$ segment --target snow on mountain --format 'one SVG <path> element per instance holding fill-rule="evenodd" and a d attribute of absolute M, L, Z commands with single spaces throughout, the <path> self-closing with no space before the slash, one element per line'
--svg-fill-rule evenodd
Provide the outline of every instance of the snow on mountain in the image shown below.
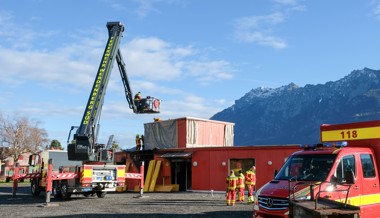
<path fill-rule="evenodd" d="M 379 82 L 380 74 L 380 70 L 374 70 L 367 68 L 360 70 L 355 70 L 343 78 L 334 82 L 331 81 L 324 84 L 308 85 L 301 87 L 293 83 L 277 88 L 270 88 L 260 87 L 253 89 L 236 101 L 234 105 L 214 115 L 209 119 L 232 122 L 235 123 L 235 145 L 253 145 L 286 144 L 315 143 L 319 141 L 319 126 L 325 123 L 344 123 L 380 119 L 380 86 Z"/>

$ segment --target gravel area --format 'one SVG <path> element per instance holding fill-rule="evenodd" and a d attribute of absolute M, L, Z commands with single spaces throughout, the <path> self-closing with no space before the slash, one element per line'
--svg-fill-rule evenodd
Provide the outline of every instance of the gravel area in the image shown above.
<path fill-rule="evenodd" d="M 30 193 L 30 187 L 20 187 L 18 188 L 16 197 L 12 197 L 12 187 L 4 187 L 1 183 L 0 186 L 0 217 L 80 217 L 92 217 L 96 218 L 105 217 L 150 218 L 228 218 L 232 217 L 245 218 L 252 218 L 252 212 L 253 206 L 248 204 L 239 202 L 234 206 L 226 206 L 225 195 L 221 193 L 179 192 L 173 193 L 144 193 L 143 197 L 139 197 L 138 193 L 127 192 L 121 193 L 108 193 L 105 198 L 98 198 L 95 196 L 84 197 L 83 195 L 73 195 L 71 200 L 65 201 L 59 200 L 52 197 L 50 203 L 46 206 L 46 197 L 44 192 L 38 197 L 33 197 Z"/>

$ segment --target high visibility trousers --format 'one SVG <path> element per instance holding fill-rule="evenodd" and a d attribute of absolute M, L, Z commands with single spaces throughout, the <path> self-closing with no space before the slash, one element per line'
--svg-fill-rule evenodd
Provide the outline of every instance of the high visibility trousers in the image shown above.
<path fill-rule="evenodd" d="M 248 191 L 248 203 L 253 203 L 254 201 L 253 195 L 254 185 L 247 185 Z"/>
<path fill-rule="evenodd" d="M 240 187 L 242 188 L 238 188 L 238 201 L 240 202 L 244 201 L 244 187 Z"/>
<path fill-rule="evenodd" d="M 227 195 L 227 206 L 235 205 L 236 194 L 236 190 L 228 190 Z"/>

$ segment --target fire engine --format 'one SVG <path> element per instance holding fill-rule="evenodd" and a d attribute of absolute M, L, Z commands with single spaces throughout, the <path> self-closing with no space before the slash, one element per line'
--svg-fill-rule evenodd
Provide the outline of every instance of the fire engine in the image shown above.
<path fill-rule="evenodd" d="M 103 198 L 108 191 L 116 191 L 116 187 L 124 187 L 125 179 L 140 179 L 140 191 L 143 187 L 143 173 L 144 175 L 143 163 L 139 174 L 126 173 L 125 165 L 114 165 L 114 154 L 111 148 L 112 143 L 105 144 L 101 144 L 97 142 L 99 127 L 100 116 L 108 83 L 114 60 L 116 60 L 124 86 L 126 98 L 130 108 L 136 114 L 159 113 L 160 100 L 150 96 L 143 98 L 138 101 L 133 99 L 133 95 L 126 71 L 125 66 L 119 46 L 125 26 L 120 22 L 108 22 L 107 25 L 109 36 L 85 110 L 83 116 L 82 120 L 79 126 L 72 126 L 68 138 L 68 143 L 65 163 L 59 161 L 64 159 L 52 157 L 53 153 L 49 151 L 38 154 L 31 155 L 29 162 L 31 166 L 35 166 L 33 173 L 20 175 L 15 172 L 16 179 L 29 178 L 31 182 L 31 191 L 33 195 L 39 195 L 42 190 L 50 190 L 52 185 L 52 193 L 55 198 L 69 199 L 72 194 L 81 194 L 88 196 L 95 193 L 99 198 Z M 71 139 L 71 133 L 75 129 L 77 130 Z M 48 163 L 52 159 L 53 163 Z"/>
<path fill-rule="evenodd" d="M 311 201 L 315 202 L 315 211 L 318 207 L 318 199 L 326 199 L 358 207 L 360 217 L 365 218 L 380 217 L 380 190 L 379 186 L 380 152 L 380 120 L 372 121 L 329 125 L 325 124 L 320 127 L 320 133 L 321 143 L 313 145 L 302 145 L 302 150 L 298 151 L 291 155 L 273 179 L 257 191 L 255 196 L 254 213 L 253 217 L 289 217 L 289 201 Z"/>

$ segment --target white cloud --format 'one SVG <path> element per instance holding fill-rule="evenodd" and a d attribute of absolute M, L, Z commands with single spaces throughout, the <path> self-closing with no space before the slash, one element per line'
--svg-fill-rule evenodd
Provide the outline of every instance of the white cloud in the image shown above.
<path fill-rule="evenodd" d="M 181 48 L 176 48 L 172 46 L 168 43 L 164 41 L 157 38 L 152 37 L 148 38 L 136 38 L 126 44 L 123 54 L 125 61 L 127 65 L 128 71 L 131 75 L 140 76 L 145 78 L 149 78 L 155 80 L 172 80 L 180 76 L 181 74 L 182 63 L 177 60 L 180 59 L 191 54 L 192 53 L 191 49 Z"/>
<path fill-rule="evenodd" d="M 170 119 L 187 116 L 207 119 L 216 113 L 222 110 L 225 106 L 226 101 L 222 99 L 206 99 L 203 97 L 197 96 L 193 94 L 181 91 L 181 93 L 177 92 L 178 94 L 174 95 L 170 95 L 169 99 L 164 96 L 153 96 L 158 97 L 161 101 L 160 110 L 160 114 L 151 114 L 137 115 L 133 114 L 126 101 L 107 101 L 103 108 L 102 117 L 107 119 L 120 120 L 135 120 L 137 119 L 142 120 L 145 122 L 151 122 L 154 117 L 159 117 L 162 119 Z"/>
<path fill-rule="evenodd" d="M 2 67 L 0 83 L 19 85 L 29 81 L 44 85 L 53 83 L 60 88 L 69 85 L 78 88 L 92 84 L 104 47 L 106 32 L 99 29 L 89 29 L 71 33 L 65 33 L 68 39 L 57 44 L 55 48 L 40 46 L 33 42 L 41 32 L 53 39 L 58 36 L 56 32 L 47 30 L 41 31 L 36 31 L 26 26 L 17 25 L 12 22 L 12 14 L 5 12 L 0 12 L 0 36 L 12 42 L 0 45 L 0 63 Z M 190 45 L 182 46 L 175 45 L 155 37 L 138 37 L 121 45 L 121 49 L 129 76 L 147 81 L 171 81 L 192 77 L 202 84 L 212 82 L 213 79 L 224 80 L 232 78 L 233 74 L 228 68 L 229 62 L 222 60 L 213 60 L 207 61 L 199 60 L 201 56 L 207 56 L 210 50 L 199 50 Z M 165 3 L 176 3 L 176 1 L 168 1 Z M 19 36 L 29 36 L 29 38 L 23 38 Z M 21 41 L 11 41 L 16 38 Z M 203 70 L 194 70 L 199 67 Z M 33 48 L 34 44 L 38 49 Z"/>
<path fill-rule="evenodd" d="M 209 61 L 199 62 L 193 61 L 195 62 L 190 62 L 185 66 L 190 75 L 191 76 L 196 78 L 201 84 L 206 85 L 212 82 L 214 82 L 222 80 L 228 80 L 233 78 L 233 74 L 229 68 L 230 68 L 229 63 L 225 61 Z"/>
<path fill-rule="evenodd" d="M 276 3 L 284 5 L 296 5 L 297 4 L 297 0 L 274 0 Z"/>
<path fill-rule="evenodd" d="M 306 6 L 301 3 L 303 1 L 301 0 L 274 0 L 275 4 L 276 3 L 275 7 L 279 7 L 281 11 L 282 10 L 287 12 L 298 11 L 304 11 L 306 8 Z"/>
<path fill-rule="evenodd" d="M 6 11 L 0 11 L 0 26 L 4 26 L 8 24 L 12 18 L 12 16 L 10 12 Z"/>
<path fill-rule="evenodd" d="M 378 3 L 378 4 L 374 6 L 373 13 L 373 15 L 375 18 L 380 20 L 380 3 Z"/>
<path fill-rule="evenodd" d="M 59 84 L 71 84 L 74 86 L 81 86 L 93 81 L 93 77 L 91 74 L 93 68 L 91 64 L 69 59 L 71 58 L 63 53 L 32 51 L 21 51 L 6 49 L 0 49 L 0 63 L 3 67 L 1 72 L 0 83 L 12 84 L 13 85 L 22 84 L 28 81 L 32 81 L 38 84 L 52 83 Z"/>
<path fill-rule="evenodd" d="M 11 48 L 16 49 L 20 48 L 27 49 L 31 49 L 34 45 L 37 38 L 41 44 L 44 40 L 54 35 L 57 35 L 57 31 L 48 30 L 39 32 L 33 30 L 32 25 L 27 23 L 23 24 L 15 24 L 13 21 L 13 14 L 9 12 L 5 11 L 0 11 L 0 37 L 4 40 L 3 47 Z M 30 23 L 34 23 L 37 17 L 30 17 Z"/>
<path fill-rule="evenodd" d="M 243 17 L 236 20 L 234 24 L 235 29 L 234 34 L 235 39 L 240 42 L 249 43 L 253 43 L 257 44 L 271 47 L 277 49 L 283 49 L 288 47 L 286 40 L 276 34 L 276 28 L 287 20 L 290 16 L 292 12 L 297 11 L 304 11 L 306 7 L 298 2 L 300 0 L 273 0 L 274 3 L 273 8 L 274 8 L 272 13 L 265 15 L 258 15 Z"/>
<path fill-rule="evenodd" d="M 269 25 L 271 26 L 284 22 L 285 18 L 285 14 L 278 12 L 267 15 L 261 16 L 251 16 L 240 18 L 236 21 L 235 26 L 237 29 L 242 30 L 248 30 L 252 29 L 263 28 Z"/>
<path fill-rule="evenodd" d="M 278 49 L 283 49 L 287 47 L 287 45 L 286 41 L 278 37 L 270 35 L 264 34 L 266 33 L 256 31 L 250 32 L 246 31 L 248 32 L 240 32 L 236 34 L 236 37 L 241 40 L 247 42 L 251 42 L 256 43 L 262 45 L 269 46 Z"/>
<path fill-rule="evenodd" d="M 200 118 L 207 119 L 222 109 L 218 108 L 220 107 L 215 107 L 214 102 L 209 100 L 202 97 L 197 96 L 189 94 L 183 96 L 182 100 L 172 100 L 166 101 L 162 104 L 161 109 L 160 117 L 168 119 L 172 118 L 185 117 L 195 117 Z"/>
<path fill-rule="evenodd" d="M 215 99 L 214 102 L 219 105 L 223 105 L 226 104 L 226 99 Z"/>
<path fill-rule="evenodd" d="M 282 49 L 287 47 L 286 41 L 278 37 L 271 34 L 271 29 L 275 26 L 285 21 L 286 17 L 283 13 L 277 12 L 269 15 L 261 16 L 256 16 L 244 17 L 237 20 L 235 24 L 235 38 L 241 42 L 256 43 L 262 45 L 269 46 L 278 49 Z"/>
<path fill-rule="evenodd" d="M 124 56 L 130 73 L 135 76 L 139 76 L 153 80 L 167 80 L 165 81 L 175 80 L 181 77 L 185 77 L 189 76 L 194 78 L 202 84 L 209 83 L 214 81 L 230 79 L 234 76 L 229 67 L 229 62 L 222 60 L 212 60 L 210 61 L 198 60 L 199 51 L 190 46 L 181 47 L 172 45 L 169 43 L 157 38 L 151 37 L 146 38 L 137 38 L 131 41 L 126 45 L 124 50 L 127 51 Z"/>
<path fill-rule="evenodd" d="M 123 4 L 120 4 L 120 2 L 113 0 L 101 0 L 106 3 L 105 4 L 105 5 L 113 9 L 114 10 L 124 10 L 126 9 Z"/>
<path fill-rule="evenodd" d="M 139 17 L 143 17 L 147 16 L 147 14 L 153 11 L 156 11 L 157 13 L 157 9 L 154 8 L 153 5 L 156 1 L 152 0 L 135 0 L 139 5 L 137 9 L 136 8 L 136 13 L 137 13 Z"/>
<path fill-rule="evenodd" d="M 158 9 L 158 5 L 161 4 L 172 4 L 181 5 L 185 3 L 181 0 L 133 0 L 137 3 L 137 7 L 134 12 L 141 18 L 148 16 L 148 14 L 152 13 L 160 13 L 162 12 Z"/>

